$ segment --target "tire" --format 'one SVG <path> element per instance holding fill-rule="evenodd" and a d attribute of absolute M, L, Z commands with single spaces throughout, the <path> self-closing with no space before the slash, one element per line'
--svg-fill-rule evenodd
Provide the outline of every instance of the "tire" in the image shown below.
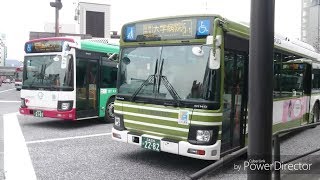
<path fill-rule="evenodd" d="M 107 103 L 106 102 L 105 114 L 105 118 L 104 116 L 103 121 L 109 123 L 113 123 L 114 121 L 114 105 L 115 97 L 110 97 Z"/>
<path fill-rule="evenodd" d="M 313 115 L 312 122 L 314 123 L 319 122 L 319 105 L 320 104 L 316 103 L 313 108 Z"/>

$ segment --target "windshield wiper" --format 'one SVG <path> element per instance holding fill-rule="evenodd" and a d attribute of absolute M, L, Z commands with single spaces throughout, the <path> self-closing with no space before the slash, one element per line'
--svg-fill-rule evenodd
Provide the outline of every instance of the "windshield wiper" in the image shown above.
<path fill-rule="evenodd" d="M 180 101 L 179 100 L 181 99 L 177 92 L 176 91 L 173 87 L 171 83 L 168 81 L 167 77 L 162 75 L 163 66 L 164 62 L 164 60 L 163 58 L 161 63 L 160 70 L 160 76 L 161 78 L 159 79 L 158 88 L 158 92 L 160 92 L 160 88 L 161 80 L 162 80 L 164 85 L 170 94 L 173 98 L 177 105 L 178 106 L 180 105 Z"/>
<path fill-rule="evenodd" d="M 156 85 L 156 78 L 154 78 L 153 87 L 153 93 L 155 93 Z M 154 75 L 156 75 L 158 67 L 158 58 L 156 61 L 156 67 L 155 68 Z M 158 78 L 159 78 L 159 77 L 158 76 Z"/>
<path fill-rule="evenodd" d="M 133 94 L 131 98 L 131 102 L 133 102 L 138 93 L 139 93 L 144 86 L 151 83 L 152 81 L 153 78 L 154 80 L 155 75 L 149 75 L 148 77 L 140 86 Z"/>
<path fill-rule="evenodd" d="M 176 91 L 173 87 L 171 83 L 168 81 L 166 76 L 161 76 L 161 78 L 163 82 L 164 85 L 170 94 L 173 98 L 177 105 L 178 106 L 180 105 L 180 101 L 179 100 L 181 99 L 177 92 Z"/>
<path fill-rule="evenodd" d="M 155 70 L 153 75 L 149 75 L 148 77 L 140 86 L 133 94 L 131 98 L 131 102 L 133 102 L 138 93 L 139 93 L 144 86 L 151 83 L 153 79 L 153 93 L 155 93 L 154 90 L 155 90 L 156 82 L 156 78 L 155 78 L 158 66 L 158 58 L 156 61 L 156 65 Z"/>

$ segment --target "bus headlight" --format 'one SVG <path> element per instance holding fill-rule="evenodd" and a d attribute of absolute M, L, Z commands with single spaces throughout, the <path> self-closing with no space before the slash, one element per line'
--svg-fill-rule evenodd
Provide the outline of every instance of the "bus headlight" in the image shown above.
<path fill-rule="evenodd" d="M 121 125 L 121 121 L 120 117 L 116 116 L 115 117 L 114 125 L 118 127 L 122 126 Z"/>
<path fill-rule="evenodd" d="M 113 126 L 115 129 L 120 131 L 125 130 L 123 116 L 124 115 L 120 114 L 115 113 L 114 124 Z"/>
<path fill-rule="evenodd" d="M 211 145 L 215 144 L 218 139 L 219 133 L 219 126 L 211 126 L 195 125 L 191 125 L 189 128 L 188 138 L 188 142 L 191 144 L 198 145 Z"/>
<path fill-rule="evenodd" d="M 68 110 L 70 106 L 70 103 L 69 102 L 65 102 L 61 104 L 61 109 L 64 110 Z"/>
<path fill-rule="evenodd" d="M 211 138 L 212 134 L 212 131 L 210 130 L 197 130 L 196 139 L 198 141 L 205 142 L 209 142 Z"/>
<path fill-rule="evenodd" d="M 67 111 L 72 109 L 73 105 L 73 101 L 58 101 L 58 110 L 63 111 Z"/>

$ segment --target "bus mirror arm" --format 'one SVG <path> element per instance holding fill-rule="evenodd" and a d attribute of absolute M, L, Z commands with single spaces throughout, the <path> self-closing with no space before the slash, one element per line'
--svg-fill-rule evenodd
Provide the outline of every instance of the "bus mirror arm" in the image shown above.
<path fill-rule="evenodd" d="M 209 68 L 212 69 L 219 69 L 220 67 L 221 47 L 220 49 L 222 42 L 222 35 L 218 35 L 217 31 L 218 27 L 219 26 L 221 22 L 224 22 L 218 18 L 217 17 L 214 21 L 214 28 L 213 35 L 211 36 L 207 36 L 206 43 L 206 44 L 211 45 L 211 43 L 213 47 L 210 51 L 209 58 Z"/>
<path fill-rule="evenodd" d="M 113 54 L 109 56 L 108 60 L 111 60 L 111 62 L 116 55 L 116 53 L 113 53 Z"/>
<path fill-rule="evenodd" d="M 210 51 L 209 60 L 209 68 L 212 69 L 219 69 L 220 67 L 220 59 L 221 51 L 219 47 L 218 46 L 215 50 L 215 52 L 212 51 L 215 49 L 211 49 Z"/>

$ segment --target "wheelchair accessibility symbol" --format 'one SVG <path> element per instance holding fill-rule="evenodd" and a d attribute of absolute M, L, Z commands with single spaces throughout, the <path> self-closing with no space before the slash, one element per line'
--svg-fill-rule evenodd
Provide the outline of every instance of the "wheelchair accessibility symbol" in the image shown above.
<path fill-rule="evenodd" d="M 197 35 L 209 35 L 210 24 L 210 20 L 201 20 L 197 22 Z"/>
<path fill-rule="evenodd" d="M 27 44 L 27 49 L 26 47 L 27 52 L 31 52 L 32 50 L 32 44 Z"/>

